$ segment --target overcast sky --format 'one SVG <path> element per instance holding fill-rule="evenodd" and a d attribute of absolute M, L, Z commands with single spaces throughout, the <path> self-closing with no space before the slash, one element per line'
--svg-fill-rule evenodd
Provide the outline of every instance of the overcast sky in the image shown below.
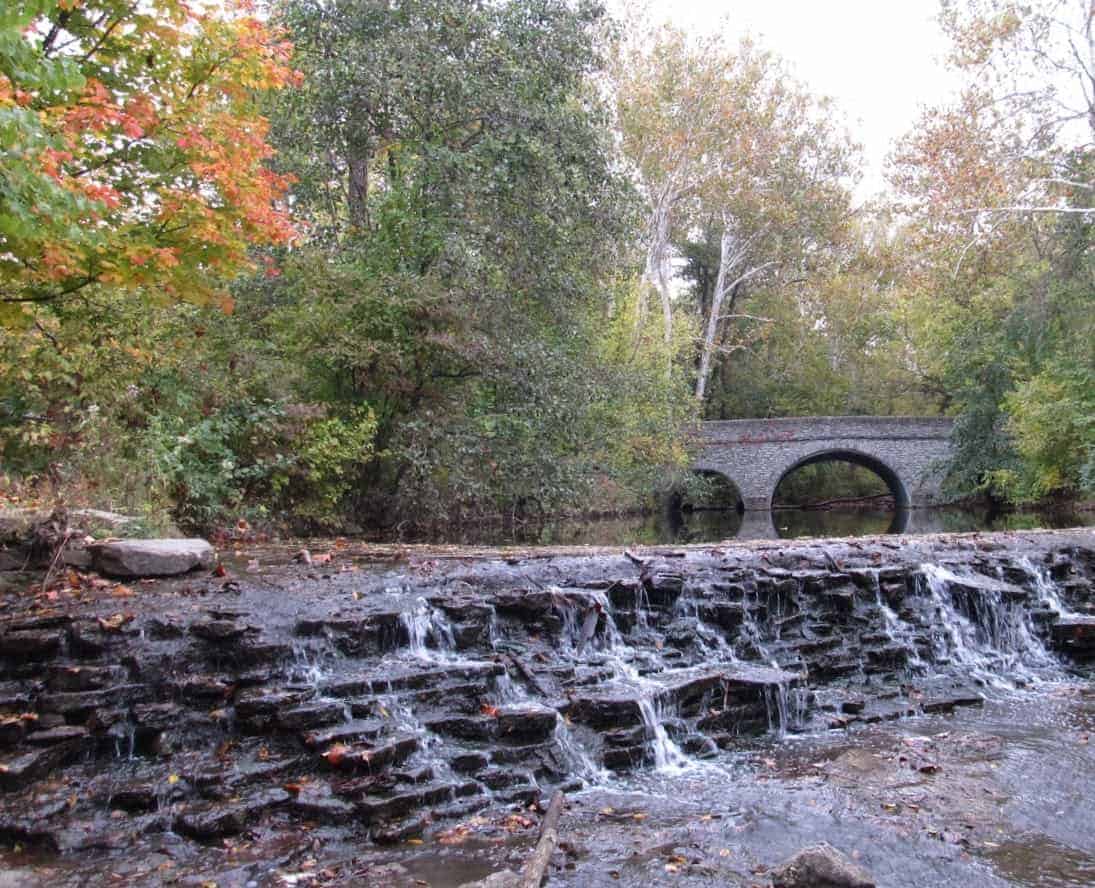
<path fill-rule="evenodd" d="M 831 96 L 846 115 L 850 132 L 864 146 L 865 174 L 859 193 L 863 198 L 883 189 L 883 162 L 895 139 L 911 128 L 920 106 L 940 103 L 954 93 L 955 81 L 941 63 L 948 47 L 935 18 L 939 7 L 939 0 L 650 0 L 650 12 L 683 28 L 709 30 L 722 24 L 732 37 L 749 33 L 765 48 L 780 54 L 813 93 Z"/>

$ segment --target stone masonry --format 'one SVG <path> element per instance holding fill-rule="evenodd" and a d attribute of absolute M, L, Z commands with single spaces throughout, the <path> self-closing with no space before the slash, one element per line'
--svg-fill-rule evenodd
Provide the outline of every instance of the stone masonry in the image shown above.
<path fill-rule="evenodd" d="M 949 455 L 952 420 L 945 418 L 859 416 L 855 417 L 807 417 L 701 422 L 697 452 L 692 468 L 697 471 L 718 473 L 736 484 L 746 510 L 769 511 L 774 493 L 781 480 L 793 470 L 812 463 L 835 459 L 855 463 L 876 472 L 887 483 L 899 506 L 916 508 L 941 502 L 942 463 Z"/>

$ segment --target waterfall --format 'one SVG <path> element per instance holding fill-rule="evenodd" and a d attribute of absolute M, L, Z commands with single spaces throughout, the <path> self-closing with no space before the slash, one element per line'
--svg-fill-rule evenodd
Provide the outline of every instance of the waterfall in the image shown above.
<path fill-rule="evenodd" d="M 923 563 L 918 569 L 921 585 L 933 604 L 935 624 L 931 633 L 934 660 L 938 663 L 954 662 L 968 669 L 971 674 L 994 687 L 1011 688 L 1011 684 L 1002 673 L 1011 672 L 1026 679 L 1037 678 L 1030 668 L 1059 673 L 1057 663 L 1033 629 L 1028 607 L 1005 601 L 1003 588 L 989 586 L 985 577 L 961 576 L 942 566 Z M 956 597 L 956 590 L 961 590 L 965 593 Z M 959 607 L 958 598 L 966 607 Z"/>
<path fill-rule="evenodd" d="M 640 697 L 637 701 L 643 723 L 654 757 L 655 770 L 666 772 L 679 772 L 687 766 L 690 760 L 673 741 L 668 735 L 662 716 L 653 702 L 648 697 Z"/>
<path fill-rule="evenodd" d="M 431 607 L 424 597 L 417 597 L 413 609 L 400 613 L 400 621 L 406 632 L 408 640 L 408 652 L 417 659 L 435 661 L 443 661 L 454 651 L 456 646 L 451 625 L 441 610 Z"/>

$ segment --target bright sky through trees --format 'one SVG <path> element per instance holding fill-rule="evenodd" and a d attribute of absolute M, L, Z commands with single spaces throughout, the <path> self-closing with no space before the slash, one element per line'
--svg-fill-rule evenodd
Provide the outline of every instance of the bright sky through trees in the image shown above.
<path fill-rule="evenodd" d="M 765 48 L 780 54 L 814 94 L 830 95 L 847 118 L 852 136 L 864 146 L 863 180 L 855 191 L 863 199 L 884 188 L 883 163 L 894 141 L 912 126 L 921 105 L 938 105 L 951 95 L 958 81 L 942 64 L 948 46 L 937 20 L 939 0 L 731 0 L 650 0 L 649 9 L 655 20 L 667 20 L 680 27 L 700 32 L 722 28 L 734 40 L 746 34 L 756 37 Z"/>

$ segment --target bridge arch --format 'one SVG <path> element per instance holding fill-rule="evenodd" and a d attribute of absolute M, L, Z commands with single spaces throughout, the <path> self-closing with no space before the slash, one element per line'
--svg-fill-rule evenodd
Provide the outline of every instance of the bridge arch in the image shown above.
<path fill-rule="evenodd" d="M 744 511 L 744 499 L 739 485 L 730 475 L 723 471 L 694 466 L 691 470 L 692 475 L 707 479 L 714 483 L 717 489 L 711 491 L 716 497 L 714 501 L 702 499 L 694 503 L 686 496 L 680 493 L 675 494 L 672 504 L 676 508 L 686 511 L 695 509 L 702 510 L 734 510 L 740 512 Z"/>
<path fill-rule="evenodd" d="M 796 471 L 807 466 L 830 461 L 845 462 L 860 466 L 874 473 L 885 483 L 894 499 L 895 505 L 898 510 L 910 508 L 911 500 L 908 490 L 898 473 L 883 460 L 858 450 L 842 448 L 824 449 L 796 460 L 780 472 L 772 489 L 773 498 L 783 480 Z"/>

